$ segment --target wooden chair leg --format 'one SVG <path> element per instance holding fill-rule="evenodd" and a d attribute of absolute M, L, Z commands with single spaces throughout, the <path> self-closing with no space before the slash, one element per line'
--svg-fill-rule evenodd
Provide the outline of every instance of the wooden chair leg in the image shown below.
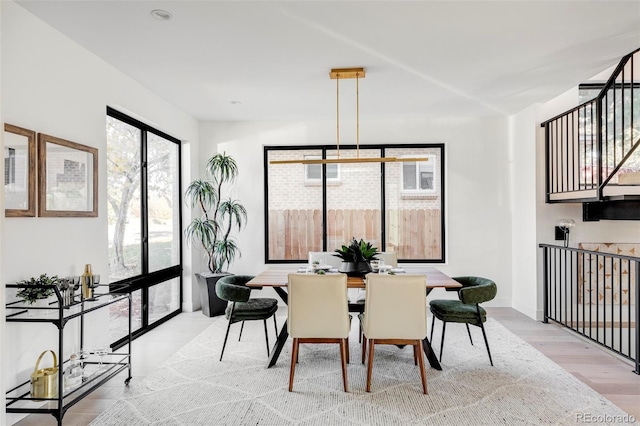
<path fill-rule="evenodd" d="M 418 347 L 417 345 L 413 345 L 414 361 L 414 365 L 418 365 Z"/>
<path fill-rule="evenodd" d="M 362 364 L 366 363 L 365 362 L 367 345 L 367 340 L 366 336 L 363 335 L 362 340 L 361 352 Z"/>
<path fill-rule="evenodd" d="M 347 366 L 348 354 L 348 339 L 340 339 L 340 350 L 342 370 L 344 392 L 348 392 Z"/>
<path fill-rule="evenodd" d="M 245 322 L 246 321 L 242 321 L 241 328 L 238 341 L 240 342 L 241 340 L 241 338 Z"/>
<path fill-rule="evenodd" d="M 349 345 L 349 341 L 347 337 L 346 342 L 346 362 L 349 363 L 350 363 L 350 356 Z"/>
<path fill-rule="evenodd" d="M 374 353 L 375 339 L 370 339 L 369 344 L 369 349 L 367 374 L 366 391 L 366 392 L 370 392 L 371 386 L 372 366 L 373 368 Z"/>
<path fill-rule="evenodd" d="M 423 389 L 423 394 L 428 394 L 427 387 L 426 375 L 423 356 L 423 345 L 422 340 L 418 340 L 416 345 L 414 345 L 414 349 L 418 352 L 418 363 L 420 371 L 422 381 Z"/>
<path fill-rule="evenodd" d="M 295 369 L 296 364 L 297 360 L 299 341 L 297 337 L 293 339 L 292 348 L 292 353 L 290 370 L 289 387 L 289 392 L 292 392 Z"/>

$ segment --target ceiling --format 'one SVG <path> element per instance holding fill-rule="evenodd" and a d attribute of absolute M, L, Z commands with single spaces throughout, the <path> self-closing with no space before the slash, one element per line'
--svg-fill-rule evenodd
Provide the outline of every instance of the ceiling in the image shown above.
<path fill-rule="evenodd" d="M 304 1 L 45 1 L 17 0 L 20 5 L 146 87 L 199 120 L 306 120 L 335 118 L 336 84 L 329 77 L 330 68 L 365 67 L 366 78 L 360 81 L 360 114 L 362 119 L 510 115 L 533 104 L 547 101 L 617 63 L 622 56 L 640 47 L 640 1 Z M 355 110 L 355 80 L 340 81 L 340 109 L 348 114 Z M 171 12 L 172 20 L 160 21 L 149 14 L 154 8 Z"/>

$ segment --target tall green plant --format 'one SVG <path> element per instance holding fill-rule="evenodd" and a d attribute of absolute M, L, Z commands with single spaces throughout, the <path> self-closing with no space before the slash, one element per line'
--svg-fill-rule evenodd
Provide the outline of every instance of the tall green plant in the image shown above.
<path fill-rule="evenodd" d="M 239 232 L 247 220 L 247 213 L 245 207 L 237 200 L 222 197 L 223 186 L 234 182 L 238 174 L 238 166 L 233 158 L 224 153 L 215 155 L 208 160 L 206 168 L 209 179 L 197 179 L 191 182 L 186 191 L 186 196 L 192 208 L 198 207 L 202 213 L 200 217 L 194 218 L 185 230 L 185 235 L 188 241 L 199 244 L 203 249 L 208 259 L 208 267 L 211 272 L 219 273 L 232 263 L 235 257 L 241 254 L 237 243 L 231 234 L 235 227 Z"/>

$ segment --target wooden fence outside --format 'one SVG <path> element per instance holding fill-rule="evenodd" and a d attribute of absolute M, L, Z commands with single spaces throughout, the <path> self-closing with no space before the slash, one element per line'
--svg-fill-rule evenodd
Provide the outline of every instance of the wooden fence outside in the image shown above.
<path fill-rule="evenodd" d="M 386 215 L 387 227 L 387 243 L 384 250 L 380 247 L 380 239 L 381 219 L 380 210 L 368 209 L 347 209 L 343 210 L 328 210 L 327 215 L 327 250 L 331 251 L 347 242 L 353 237 L 371 242 L 381 251 L 395 251 L 400 259 L 442 259 L 441 222 L 440 209 L 418 209 L 388 210 Z M 298 210 L 269 210 L 269 259 L 274 260 L 296 260 L 307 259 L 308 251 L 322 251 L 322 212 L 318 209 L 302 209 Z"/>

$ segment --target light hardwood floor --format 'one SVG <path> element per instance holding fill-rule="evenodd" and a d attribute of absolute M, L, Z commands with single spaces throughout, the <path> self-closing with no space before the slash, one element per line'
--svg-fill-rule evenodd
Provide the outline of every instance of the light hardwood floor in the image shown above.
<path fill-rule="evenodd" d="M 627 361 L 622 360 L 559 326 L 551 323 L 545 324 L 533 320 L 511 308 L 487 308 L 488 314 L 514 333 L 628 413 L 640 420 L 640 377 L 632 372 L 633 366 Z M 139 380 L 163 362 L 172 354 L 211 324 L 212 320 L 198 312 L 184 313 L 133 342 L 132 380 Z M 64 417 L 64 426 L 81 426 L 89 424 L 92 420 L 121 396 L 124 390 L 124 376 L 122 372 L 120 377 L 116 377 L 70 409 Z M 56 425 L 55 419 L 49 415 L 30 415 L 15 424 L 20 426 L 45 425 Z M 287 312 L 281 308 L 283 316 Z"/>

